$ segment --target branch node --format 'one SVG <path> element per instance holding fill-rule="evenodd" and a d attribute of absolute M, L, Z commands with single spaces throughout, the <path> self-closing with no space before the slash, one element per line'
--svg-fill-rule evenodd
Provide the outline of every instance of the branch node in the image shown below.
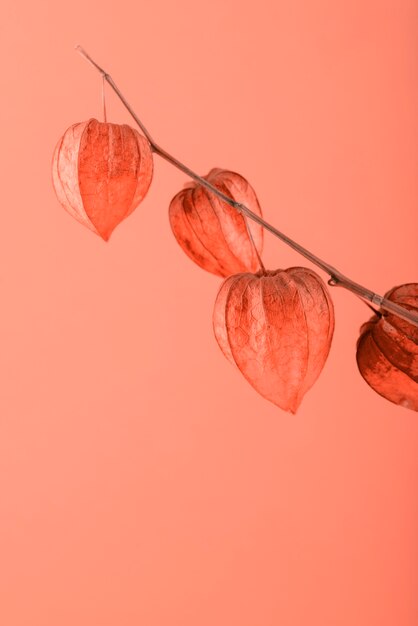
<path fill-rule="evenodd" d="M 379 306 L 381 305 L 383 301 L 383 297 L 379 295 L 374 293 L 371 298 L 371 302 L 376 305 Z"/>

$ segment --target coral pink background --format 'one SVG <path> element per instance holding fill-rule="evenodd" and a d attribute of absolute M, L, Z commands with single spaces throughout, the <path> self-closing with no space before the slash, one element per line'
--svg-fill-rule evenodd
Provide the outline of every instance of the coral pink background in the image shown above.
<path fill-rule="evenodd" d="M 107 245 L 75 221 L 59 206 L 51 184 L 50 161 L 57 140 L 70 124 L 100 115 L 100 76 L 73 51 L 79 42 L 107 69 L 160 143 L 203 175 L 215 166 L 236 169 L 254 185 L 268 220 L 355 279 L 381 293 L 398 283 L 417 281 L 418 49 L 418 3 L 414 0 L 299 0 L 136 2 L 21 2 L 3 0 L 0 33 L 2 100 L 0 276 L 2 298 L 0 336 L 0 624 L 14 626 L 417 626 L 418 614 L 418 415 L 381 399 L 362 381 L 355 364 L 355 343 L 361 323 L 370 316 L 367 307 L 345 291 L 333 289 L 337 324 L 332 350 L 325 369 L 296 416 L 284 413 L 258 396 L 221 355 L 211 331 L 212 306 L 220 281 L 192 264 L 174 241 L 167 218 L 168 203 L 188 178 L 157 158 L 153 185 L 144 203 L 118 228 Z M 302 264 L 300 257 L 267 235 L 265 261 L 270 268 Z M 108 109 L 113 122 L 131 121 L 109 89 Z"/>

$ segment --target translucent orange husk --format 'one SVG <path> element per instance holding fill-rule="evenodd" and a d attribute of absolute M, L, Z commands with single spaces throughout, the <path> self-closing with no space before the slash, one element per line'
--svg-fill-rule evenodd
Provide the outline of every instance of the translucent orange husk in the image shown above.
<path fill-rule="evenodd" d="M 215 336 L 222 351 L 229 360 L 236 365 L 247 380 L 262 396 L 286 411 L 296 412 L 305 393 L 312 387 L 322 370 L 328 355 L 334 330 L 334 309 L 327 287 L 320 277 L 313 271 L 302 267 L 294 267 L 286 270 L 266 271 L 255 274 L 243 273 L 227 278 L 222 285 L 216 300 L 213 318 Z"/>
<path fill-rule="evenodd" d="M 132 212 L 144 198 L 149 188 L 153 173 L 153 165 L 152 152 L 148 140 L 130 126 L 99 122 L 93 118 L 88 121 L 76 124 L 69 128 L 57 144 L 53 158 L 52 171 L 54 187 L 59 200 L 64 207 L 74 218 L 107 241 L 115 227 Z"/>
<path fill-rule="evenodd" d="M 248 271 L 257 271 L 260 266 L 256 250 L 261 253 L 263 241 L 263 226 L 252 222 L 247 226 L 245 216 L 198 183 L 190 183 L 172 199 L 169 209 L 169 219 L 174 234 L 179 244 L 187 255 L 202 268 L 210 272 L 223 277 L 236 273 Z M 255 213 L 261 216 L 261 209 L 254 191 L 246 179 L 237 173 L 214 167 L 204 178 L 220 191 L 237 202 L 244 204 Z"/>
<path fill-rule="evenodd" d="M 418 411 L 418 328 L 395 315 L 387 314 L 383 316 L 375 315 L 361 327 L 359 340 L 357 344 L 357 363 L 361 374 L 371 388 L 386 399 L 396 404 L 412 410 Z M 418 313 L 418 283 L 409 283 L 392 289 L 384 296 L 411 311 Z"/>

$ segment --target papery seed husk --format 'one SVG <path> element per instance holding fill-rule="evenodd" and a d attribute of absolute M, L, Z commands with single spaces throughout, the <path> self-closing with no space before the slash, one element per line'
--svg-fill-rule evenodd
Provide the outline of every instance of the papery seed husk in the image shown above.
<path fill-rule="evenodd" d="M 306 268 L 294 267 L 286 270 L 266 271 L 255 274 L 243 273 L 227 278 L 221 286 L 215 303 L 213 320 L 215 336 L 224 355 L 237 366 L 249 383 L 264 397 L 283 409 L 295 413 L 304 395 L 314 384 L 323 368 L 329 352 L 334 328 L 334 309 L 326 285 L 316 273 Z"/>
<path fill-rule="evenodd" d="M 151 149 L 148 140 L 130 126 L 99 122 L 93 118 L 88 121 L 77 124 L 70 127 L 58 143 L 54 153 L 52 170 L 54 187 L 60 202 L 69 213 L 81 223 L 107 241 L 115 227 L 132 212 L 144 198 L 149 188 L 153 173 L 153 162 Z"/>
<path fill-rule="evenodd" d="M 210 272 L 223 277 L 243 271 L 256 271 L 259 267 L 259 261 L 254 245 L 261 254 L 263 239 L 263 228 L 248 218 L 247 222 L 253 241 L 249 237 L 246 220 L 240 212 L 198 183 L 190 183 L 172 199 L 169 209 L 169 217 L 172 230 L 179 244 L 187 255 L 202 268 Z M 261 209 L 254 190 L 245 178 L 234 172 L 214 167 L 204 178 L 228 197 L 245 205 L 257 215 L 261 215 Z"/>
<path fill-rule="evenodd" d="M 412 410 L 418 411 L 418 327 L 407 321 L 391 313 L 379 315 L 375 315 L 361 327 L 356 356 L 359 370 L 365 380 L 373 390 L 391 402 Z M 409 283 L 392 289 L 384 296 L 411 311 L 418 313 L 418 283 Z"/>

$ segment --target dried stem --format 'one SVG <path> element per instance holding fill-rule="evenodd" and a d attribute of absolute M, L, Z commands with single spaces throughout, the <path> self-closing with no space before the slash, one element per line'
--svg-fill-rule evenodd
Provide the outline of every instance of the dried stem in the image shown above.
<path fill-rule="evenodd" d="M 103 117 L 105 124 L 107 121 L 106 102 L 105 86 L 106 84 L 105 76 L 103 74 L 102 76 L 102 101 Z"/>
<path fill-rule="evenodd" d="M 247 233 L 250 240 L 258 262 L 260 270 L 264 274 L 266 273 L 266 269 L 263 262 L 260 254 L 254 241 L 253 235 L 251 231 L 250 227 L 248 223 L 247 217 L 243 216 L 243 219 L 245 223 Z"/>
<path fill-rule="evenodd" d="M 161 157 L 169 162 L 188 176 L 213 193 L 247 217 L 258 223 L 330 276 L 329 285 L 342 287 L 358 296 L 362 299 L 417 326 L 418 326 L 418 316 L 401 306 L 381 296 L 348 278 L 331 265 L 321 259 L 274 227 L 249 209 L 245 205 L 230 198 L 178 160 L 157 144 L 118 88 L 110 75 L 92 59 L 81 46 L 76 46 L 76 50 L 92 65 L 100 72 L 103 78 L 112 88 L 148 140 L 153 151 Z"/>

